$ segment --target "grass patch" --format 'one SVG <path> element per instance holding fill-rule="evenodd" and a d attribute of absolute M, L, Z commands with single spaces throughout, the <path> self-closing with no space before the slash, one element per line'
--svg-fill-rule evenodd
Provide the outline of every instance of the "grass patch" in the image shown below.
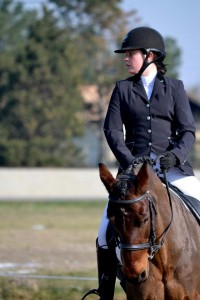
<path fill-rule="evenodd" d="M 0 259 L 1 271 L 7 274 L 11 272 L 18 273 L 27 272 L 34 275 L 53 275 L 87 277 L 97 277 L 96 264 L 96 255 L 95 242 L 100 221 L 105 205 L 105 201 L 89 201 L 33 202 L 0 202 Z M 84 293 L 89 290 L 97 287 L 97 281 L 89 281 L 46 279 L 32 279 L 28 278 L 0 277 L 0 299 L 11 300 L 25 299 L 29 300 L 60 300 L 64 299 L 73 300 L 80 300 Z M 117 284 L 116 293 L 116 299 L 125 299 L 119 284 Z M 91 296 L 87 300 L 97 299 L 97 296 Z M 7 263 L 11 263 L 10 268 L 5 267 Z"/>
<path fill-rule="evenodd" d="M 91 286 L 91 281 L 79 282 L 74 281 L 68 282 L 59 281 L 55 280 L 40 280 L 39 282 L 35 280 L 26 280 L 0 279 L 0 299 L 9 300 L 80 300 L 82 296 L 92 288 L 95 287 L 96 289 L 96 285 Z M 126 298 L 124 294 L 117 283 L 115 294 L 115 300 L 125 300 Z M 86 300 L 96 300 L 100 298 L 95 295 L 90 295 Z"/>

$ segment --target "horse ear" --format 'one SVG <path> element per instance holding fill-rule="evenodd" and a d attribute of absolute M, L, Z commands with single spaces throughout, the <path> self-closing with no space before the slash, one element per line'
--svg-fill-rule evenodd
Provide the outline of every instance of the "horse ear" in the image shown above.
<path fill-rule="evenodd" d="M 108 192 L 110 193 L 113 185 L 116 181 L 116 180 L 108 169 L 107 166 L 102 163 L 99 163 L 99 171 L 101 180 L 105 186 Z"/>
<path fill-rule="evenodd" d="M 142 192 L 142 193 L 146 192 L 148 188 L 149 172 L 150 172 L 148 163 L 146 162 L 145 161 L 138 173 L 137 178 L 137 189 L 139 193 Z"/>

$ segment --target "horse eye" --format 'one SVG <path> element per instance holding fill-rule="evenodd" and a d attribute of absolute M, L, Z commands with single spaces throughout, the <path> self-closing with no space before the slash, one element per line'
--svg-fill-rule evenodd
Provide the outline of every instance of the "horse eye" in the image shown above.
<path fill-rule="evenodd" d="M 148 217 L 146 217 L 143 222 L 143 224 L 146 224 L 148 221 Z"/>

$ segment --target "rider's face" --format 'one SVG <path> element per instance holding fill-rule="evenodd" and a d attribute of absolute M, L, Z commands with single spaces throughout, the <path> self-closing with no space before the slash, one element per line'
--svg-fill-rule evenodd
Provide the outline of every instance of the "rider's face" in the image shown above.
<path fill-rule="evenodd" d="M 146 55 L 144 54 L 139 50 L 133 50 L 129 51 L 126 51 L 124 60 L 127 67 L 129 73 L 133 75 L 137 74 L 141 68 L 145 59 Z"/>

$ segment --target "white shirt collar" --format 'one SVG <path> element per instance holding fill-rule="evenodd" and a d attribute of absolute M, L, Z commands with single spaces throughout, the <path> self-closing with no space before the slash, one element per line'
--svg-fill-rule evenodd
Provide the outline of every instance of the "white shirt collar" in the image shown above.
<path fill-rule="evenodd" d="M 157 73 L 158 72 L 154 72 L 148 76 L 141 76 L 141 79 L 145 90 L 147 95 L 148 100 L 150 100 L 152 93 L 154 85 L 155 80 Z"/>
<path fill-rule="evenodd" d="M 144 86 L 148 86 L 152 84 L 154 84 L 155 79 L 157 74 L 157 72 L 154 72 L 148 76 L 141 76 L 141 80 L 142 80 Z"/>

